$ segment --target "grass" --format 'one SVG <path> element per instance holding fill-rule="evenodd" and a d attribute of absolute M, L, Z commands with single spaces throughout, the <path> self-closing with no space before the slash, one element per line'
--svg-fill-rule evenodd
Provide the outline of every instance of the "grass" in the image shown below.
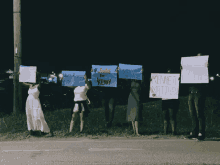
<path fill-rule="evenodd" d="M 126 117 L 127 105 L 118 105 L 115 110 L 115 114 L 113 123 L 113 127 L 105 131 L 105 123 L 104 108 L 90 108 L 91 112 L 85 120 L 84 131 L 87 133 L 81 134 L 79 132 L 79 120 L 76 122 L 78 123 L 75 127 L 75 133 L 74 137 L 85 137 L 89 135 L 101 136 L 106 137 L 106 136 L 123 137 L 129 137 L 133 136 L 133 132 L 131 124 L 126 122 Z M 27 128 L 26 113 L 22 113 L 16 116 L 12 114 L 10 115 L 5 115 L 0 118 L 0 140 L 19 140 L 26 139 L 28 134 Z M 139 127 L 139 132 L 144 135 L 161 134 L 163 131 L 163 118 L 161 108 L 161 100 L 157 101 L 154 101 L 144 104 L 143 117 L 143 122 L 140 122 Z M 70 113 L 71 115 L 70 108 L 68 109 L 55 110 L 54 112 L 48 111 L 44 112 L 45 119 L 50 129 L 54 132 L 54 136 L 59 138 L 70 137 L 64 135 L 68 132 L 71 118 Z M 206 132 L 211 136 L 219 136 L 220 125 L 219 124 L 220 114 L 218 110 L 219 101 L 207 98 L 206 103 L 206 126 L 207 124 Z M 190 131 L 191 121 L 189 115 L 186 97 L 180 97 L 180 107 L 177 116 L 177 131 L 181 134 L 188 134 Z M 210 114 L 214 113 L 214 115 Z"/>

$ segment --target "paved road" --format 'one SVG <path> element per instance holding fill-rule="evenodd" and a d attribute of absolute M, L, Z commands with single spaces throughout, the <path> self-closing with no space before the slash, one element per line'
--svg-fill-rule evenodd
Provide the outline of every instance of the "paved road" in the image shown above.
<path fill-rule="evenodd" d="M 71 164 L 126 164 L 162 164 L 166 163 L 179 164 L 200 164 L 204 163 L 209 164 L 220 164 L 220 141 L 208 141 L 198 142 L 194 140 L 187 140 L 174 138 L 166 139 L 158 138 L 160 139 L 122 138 L 104 138 L 100 139 L 78 138 L 46 139 L 48 138 L 34 138 L 27 140 L 21 141 L 1 142 L 1 154 L 0 165 L 10 165 L 14 164 L 18 165 L 37 164 L 64 164 L 62 165 Z"/>

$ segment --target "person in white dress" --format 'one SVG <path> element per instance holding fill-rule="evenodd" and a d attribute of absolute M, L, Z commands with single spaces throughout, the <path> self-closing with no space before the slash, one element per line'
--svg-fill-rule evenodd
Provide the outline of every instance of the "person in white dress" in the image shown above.
<path fill-rule="evenodd" d="M 30 131 L 30 135 L 34 135 L 34 132 L 37 131 L 41 131 L 41 135 L 45 135 L 45 134 L 49 133 L 49 136 L 53 136 L 53 134 L 50 130 L 46 121 L 45 120 L 41 105 L 39 98 L 39 94 L 40 94 L 39 90 L 40 86 L 40 80 L 39 76 L 37 76 L 36 81 L 36 83 L 22 83 L 25 85 L 29 86 L 28 95 L 26 102 L 26 109 L 27 123 L 28 131 Z"/>
<path fill-rule="evenodd" d="M 88 108 L 86 100 L 87 101 L 88 99 L 88 104 L 90 104 L 90 101 L 87 96 L 87 92 L 91 87 L 90 82 L 89 84 L 88 79 L 86 75 L 84 76 L 85 82 L 85 86 L 77 86 L 74 90 L 74 104 L 71 110 L 72 110 L 72 118 L 71 120 L 69 133 L 72 133 L 73 128 L 75 124 L 75 122 L 77 118 L 79 113 L 80 113 L 80 132 L 84 131 L 83 130 L 84 123 L 84 119 L 86 112 L 88 115 Z"/>

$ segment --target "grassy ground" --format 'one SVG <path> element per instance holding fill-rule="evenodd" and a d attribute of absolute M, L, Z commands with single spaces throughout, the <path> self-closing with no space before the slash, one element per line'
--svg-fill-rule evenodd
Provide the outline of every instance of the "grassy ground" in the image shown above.
<path fill-rule="evenodd" d="M 86 120 L 85 118 L 84 134 L 79 134 L 79 119 L 77 124 L 75 127 L 75 137 L 79 137 L 81 136 L 85 137 L 89 135 L 111 136 L 122 137 L 128 137 L 133 136 L 133 131 L 130 123 L 126 123 L 126 116 L 127 106 L 121 105 L 117 105 L 115 111 L 115 115 L 113 123 L 113 127 L 105 131 L 106 130 L 104 126 L 105 124 L 104 109 L 100 108 L 95 108 L 91 109 L 90 108 L 91 112 Z M 163 119 L 161 107 L 161 101 L 152 101 L 144 104 L 143 117 L 143 122 L 140 122 L 139 128 L 139 132 L 143 135 L 160 135 L 163 131 Z M 1 118 L 0 119 L 0 140 L 17 140 L 26 139 L 28 134 L 27 128 L 26 115 L 25 113 L 16 116 L 12 115 L 7 115 Z M 64 109 L 60 110 L 56 110 L 52 112 L 44 112 L 44 115 L 50 129 L 53 130 L 55 137 L 63 138 L 68 132 L 71 118 L 70 113 L 71 115 L 70 109 Z M 206 128 L 207 136 L 213 137 L 220 137 L 220 123 L 218 122 L 220 118 L 218 108 L 220 104 L 219 100 L 214 100 L 207 97 L 205 110 L 206 116 Z M 180 107 L 177 116 L 177 132 L 182 135 L 188 134 L 190 131 L 191 121 L 189 115 L 186 97 L 180 97 Z"/>

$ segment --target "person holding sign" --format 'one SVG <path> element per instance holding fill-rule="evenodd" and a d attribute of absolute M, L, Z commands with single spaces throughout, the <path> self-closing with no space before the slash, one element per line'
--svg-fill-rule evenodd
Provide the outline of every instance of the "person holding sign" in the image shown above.
<path fill-rule="evenodd" d="M 94 65 L 93 67 L 92 65 L 91 75 L 92 73 L 92 79 L 96 80 L 96 81 L 94 81 L 92 82 L 93 88 L 93 92 L 99 95 L 99 99 L 101 102 L 105 112 L 105 122 L 106 120 L 105 126 L 106 128 L 110 128 L 111 127 L 113 122 L 115 109 L 116 105 L 116 101 L 118 96 L 118 91 L 117 86 L 118 76 L 117 65 L 98 66 Z M 98 76 L 98 78 L 96 79 L 96 76 Z M 102 69 L 102 68 L 106 68 L 107 69 Z M 98 83 L 95 82 L 97 81 L 98 82 Z M 99 80 L 99 82 L 98 81 L 97 80 Z"/>
<path fill-rule="evenodd" d="M 204 110 L 207 88 L 207 84 L 201 83 L 200 84 L 196 83 L 190 83 L 189 90 L 188 102 L 189 110 L 192 121 L 192 130 L 189 136 L 185 137 L 191 139 L 204 140 L 205 136 L 205 121 Z M 202 56 L 201 52 L 196 55 L 198 56 Z M 184 69 L 182 65 L 180 68 L 181 70 Z M 207 60 L 207 66 L 205 67 L 208 67 L 208 62 Z"/>
<path fill-rule="evenodd" d="M 131 82 L 131 90 L 128 99 L 127 117 L 127 121 L 131 121 L 133 126 L 134 134 L 136 133 L 138 136 L 140 135 L 138 131 L 138 123 L 142 118 L 142 114 L 141 97 L 141 85 L 142 83 L 140 82 L 141 80 L 132 79 Z"/>
<path fill-rule="evenodd" d="M 87 116 L 89 112 L 89 110 L 87 104 L 87 100 L 89 105 L 90 103 L 90 101 L 87 96 L 87 92 L 91 87 L 90 82 L 89 84 L 88 79 L 86 75 L 84 76 L 85 82 L 85 86 L 77 86 L 74 90 L 74 102 L 73 106 L 71 110 L 72 110 L 72 117 L 70 125 L 70 129 L 69 133 L 72 133 L 73 128 L 75 124 L 74 121 L 76 121 L 78 115 L 80 112 L 80 132 L 84 131 L 83 130 L 84 122 L 84 118 L 85 114 Z"/>
<path fill-rule="evenodd" d="M 169 122 L 168 124 L 169 120 L 171 125 L 172 131 L 172 135 L 176 135 L 176 116 L 179 106 L 178 108 L 179 104 L 179 100 L 177 99 L 170 99 L 162 98 L 162 108 L 164 119 L 164 134 L 166 135 L 168 132 L 168 128 Z M 171 69 L 169 67 L 167 70 L 167 73 L 171 73 Z M 180 78 L 179 79 L 180 81 Z"/>
<path fill-rule="evenodd" d="M 41 131 L 41 135 L 49 134 L 47 135 L 49 136 L 53 136 L 53 133 L 49 128 L 46 121 L 45 120 L 41 105 L 39 98 L 40 91 L 39 93 L 40 85 L 40 75 L 37 71 L 36 78 L 36 83 L 29 83 L 23 82 L 24 85 L 29 86 L 28 95 L 28 97 L 26 101 L 26 108 L 27 122 L 28 130 L 30 131 L 30 135 L 34 135 L 35 131 Z M 19 73 L 20 75 L 20 72 Z"/>

